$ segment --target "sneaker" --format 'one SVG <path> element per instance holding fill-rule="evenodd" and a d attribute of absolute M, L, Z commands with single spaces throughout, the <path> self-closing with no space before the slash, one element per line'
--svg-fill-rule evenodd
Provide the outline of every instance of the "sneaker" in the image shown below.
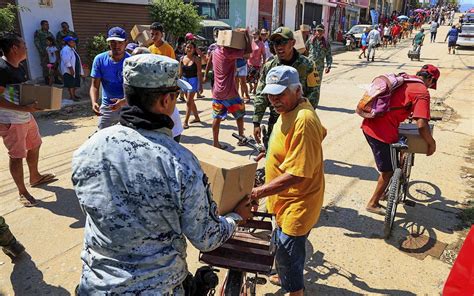
<path fill-rule="evenodd" d="M 20 255 L 25 251 L 25 248 L 19 241 L 15 240 L 13 242 L 6 246 L 2 247 L 2 251 L 13 260 L 14 259 Z"/>

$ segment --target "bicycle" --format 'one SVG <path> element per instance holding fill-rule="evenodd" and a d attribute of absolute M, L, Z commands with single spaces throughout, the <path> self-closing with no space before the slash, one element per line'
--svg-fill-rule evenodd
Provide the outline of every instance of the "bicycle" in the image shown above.
<path fill-rule="evenodd" d="M 212 266 L 228 269 L 224 282 L 220 291 L 220 296 L 255 296 L 257 285 L 261 285 L 266 284 L 266 280 L 258 275 L 262 274 L 270 275 L 273 265 L 276 249 L 276 223 L 274 215 L 263 212 L 253 211 L 254 219 L 248 221 L 243 225 L 238 228 L 231 238 L 218 248 L 210 252 L 200 254 L 199 260 Z M 251 156 L 257 153 L 260 157 L 257 156 L 254 160 L 258 161 L 265 149 L 260 145 L 251 137 L 240 136 L 233 132 L 232 136 L 254 150 L 250 155 Z M 254 186 L 259 186 L 263 184 L 265 176 L 263 168 L 256 173 Z"/>
<path fill-rule="evenodd" d="M 399 142 L 390 145 L 390 147 L 393 163 L 392 164 L 395 169 L 385 192 L 385 196 L 387 196 L 387 205 L 384 223 L 384 238 L 389 238 L 392 230 L 396 214 L 398 204 L 402 202 L 408 206 L 416 206 L 415 202 L 406 199 L 408 190 L 411 169 L 414 163 L 414 154 L 406 151 L 408 148 L 406 137 L 401 137 Z"/>

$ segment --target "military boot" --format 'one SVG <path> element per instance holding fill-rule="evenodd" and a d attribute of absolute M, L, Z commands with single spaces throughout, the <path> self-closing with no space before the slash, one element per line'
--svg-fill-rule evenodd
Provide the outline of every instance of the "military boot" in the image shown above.
<path fill-rule="evenodd" d="M 18 241 L 15 238 L 12 242 L 7 245 L 2 247 L 2 251 L 13 260 L 23 253 L 25 251 L 25 247 Z"/>

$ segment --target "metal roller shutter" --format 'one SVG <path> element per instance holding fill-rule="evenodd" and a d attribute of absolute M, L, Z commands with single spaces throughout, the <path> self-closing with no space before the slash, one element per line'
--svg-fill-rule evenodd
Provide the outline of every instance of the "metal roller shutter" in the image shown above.
<path fill-rule="evenodd" d="M 106 35 L 108 30 L 112 27 L 119 26 L 124 28 L 129 35 L 132 28 L 135 24 L 151 24 L 152 20 L 149 11 L 149 5 L 122 4 L 112 3 L 104 3 L 91 1 L 77 0 L 71 0 L 71 7 L 74 26 L 74 30 L 80 39 L 80 44 L 78 50 L 79 54 L 85 59 L 86 55 L 86 44 L 90 38 L 100 33 Z"/>

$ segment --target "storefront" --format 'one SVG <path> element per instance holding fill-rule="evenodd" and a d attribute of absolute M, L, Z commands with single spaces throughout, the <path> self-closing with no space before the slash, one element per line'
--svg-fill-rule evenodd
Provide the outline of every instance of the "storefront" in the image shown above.
<path fill-rule="evenodd" d="M 346 6 L 345 9 L 345 19 L 343 25 L 344 31 L 349 31 L 351 27 L 358 24 L 359 23 L 360 13 L 360 9 L 359 7 L 351 6 Z"/>

